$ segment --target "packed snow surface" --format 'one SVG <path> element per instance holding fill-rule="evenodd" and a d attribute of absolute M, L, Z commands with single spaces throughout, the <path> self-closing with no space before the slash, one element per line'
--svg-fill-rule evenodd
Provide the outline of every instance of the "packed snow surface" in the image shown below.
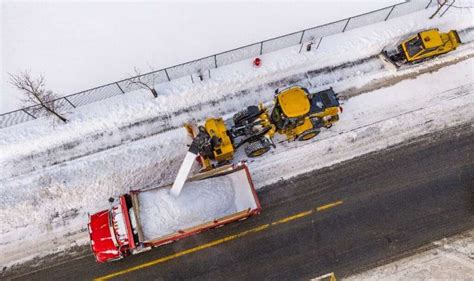
<path fill-rule="evenodd" d="M 168 188 L 164 188 L 149 190 L 138 194 L 139 202 L 139 219 L 141 223 L 145 240 L 152 240 L 171 233 L 223 217 L 231 214 L 237 212 L 235 201 L 235 195 L 233 183 L 229 178 L 225 176 L 186 183 L 178 197 L 173 196 Z"/>
<path fill-rule="evenodd" d="M 394 281 L 417 280 L 473 280 L 474 274 L 474 238 L 474 228 L 468 231 L 458 235 L 433 242 L 433 248 L 429 250 L 399 260 L 343 279 L 346 281 L 357 281 L 361 280 L 368 281 L 374 281 L 385 280 Z"/>

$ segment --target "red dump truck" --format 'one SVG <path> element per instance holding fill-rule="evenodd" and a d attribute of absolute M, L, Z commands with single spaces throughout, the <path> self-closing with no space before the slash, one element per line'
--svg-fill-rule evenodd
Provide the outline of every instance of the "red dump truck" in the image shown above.
<path fill-rule="evenodd" d="M 179 196 L 175 197 L 169 194 L 169 186 L 138 190 L 119 196 L 118 200 L 111 199 L 110 209 L 101 211 L 89 216 L 88 226 L 92 250 L 98 262 L 105 262 L 117 260 L 129 255 L 139 253 L 164 244 L 170 243 L 201 232 L 205 230 L 218 227 L 228 223 L 244 219 L 260 213 L 261 207 L 257 196 L 246 163 L 233 164 L 195 175 L 188 180 Z"/>

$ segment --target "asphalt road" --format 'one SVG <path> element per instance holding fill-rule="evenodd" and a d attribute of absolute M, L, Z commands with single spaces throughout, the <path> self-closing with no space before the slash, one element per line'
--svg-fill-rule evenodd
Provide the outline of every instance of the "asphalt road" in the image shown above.
<path fill-rule="evenodd" d="M 381 152 L 371 154 L 321 170 L 316 171 L 263 188 L 259 193 L 263 209 L 261 215 L 200 234 L 115 263 L 96 264 L 92 256 L 87 256 L 23 276 L 19 279 L 38 280 L 86 280 L 119 272 L 117 279 L 138 280 L 249 280 L 262 279 L 293 280 L 306 279 L 334 271 L 339 278 L 409 254 L 429 242 L 467 230 L 474 227 L 474 128 L 467 126 L 435 135 L 427 136 Z M 202 249 L 198 247 L 226 237 L 233 239 Z M 342 200 L 342 204 L 320 211 L 314 208 Z M 140 265 L 144 266 L 131 272 L 123 271 Z M 187 249 L 198 249 L 193 252 L 180 256 Z M 170 256 L 169 260 L 160 262 L 160 258 Z M 259 231 L 245 232 L 256 227 Z"/>

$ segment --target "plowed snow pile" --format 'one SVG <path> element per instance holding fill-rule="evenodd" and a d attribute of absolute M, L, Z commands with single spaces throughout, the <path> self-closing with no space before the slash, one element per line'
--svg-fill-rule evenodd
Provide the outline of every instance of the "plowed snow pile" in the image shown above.
<path fill-rule="evenodd" d="M 151 190 L 139 194 L 140 210 L 140 220 L 142 223 L 143 232 L 146 240 L 150 240 L 184 229 L 235 213 L 236 211 L 234 188 L 230 179 L 226 177 L 222 177 L 217 179 L 213 178 L 204 180 L 186 183 L 179 197 L 172 196 L 167 188 Z"/>

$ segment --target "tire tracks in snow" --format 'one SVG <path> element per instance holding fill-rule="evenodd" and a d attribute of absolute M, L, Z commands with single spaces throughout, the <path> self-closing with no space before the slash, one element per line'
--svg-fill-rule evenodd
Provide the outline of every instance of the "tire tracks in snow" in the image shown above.
<path fill-rule="evenodd" d="M 338 92 L 341 98 L 346 99 L 367 92 L 390 86 L 406 79 L 413 79 L 419 75 L 436 71 L 442 68 L 474 57 L 474 53 L 457 57 L 439 57 L 446 59 L 439 63 L 432 63 L 427 66 L 423 64 L 415 66 L 392 73 L 376 54 L 358 60 L 342 63 L 338 65 L 320 68 L 297 74 L 251 88 L 228 94 L 224 97 L 211 102 L 200 102 L 194 105 L 169 113 L 164 113 L 153 118 L 138 121 L 119 128 L 115 131 L 103 132 L 87 136 L 44 151 L 14 160 L 6 161 L 6 165 L 14 167 L 15 172 L 0 180 L 0 182 L 30 173 L 43 168 L 59 165 L 69 161 L 73 161 L 92 154 L 102 152 L 125 144 L 161 134 L 165 132 L 180 128 L 184 122 L 191 120 L 200 122 L 210 115 L 224 115 L 235 112 L 244 107 L 257 103 L 261 100 L 266 101 L 271 100 L 274 89 L 296 84 L 312 89 L 326 87 L 357 77 L 383 71 L 390 72 L 387 76 L 371 81 L 360 87 L 351 87 Z M 110 139 L 114 140 L 90 151 L 90 143 Z M 470 28 L 460 31 L 467 34 L 471 33 L 474 28 Z M 216 110 L 216 108 L 227 108 L 227 110 Z M 147 130 L 146 134 L 141 130 Z"/>

